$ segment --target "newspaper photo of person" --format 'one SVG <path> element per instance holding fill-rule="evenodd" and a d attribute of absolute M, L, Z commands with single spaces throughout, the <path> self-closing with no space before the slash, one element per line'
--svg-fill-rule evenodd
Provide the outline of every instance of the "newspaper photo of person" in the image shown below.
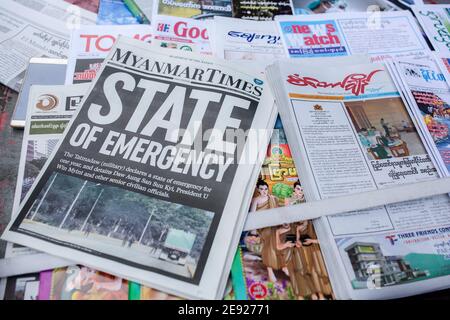
<path fill-rule="evenodd" d="M 264 299 L 269 300 L 287 299 L 300 300 L 322 300 L 333 299 L 333 293 L 315 232 L 311 221 L 299 221 L 301 222 L 256 230 L 243 233 L 240 244 L 242 261 L 246 284 L 248 298 L 252 300 Z"/>
<path fill-rule="evenodd" d="M 422 142 L 400 98 L 387 98 L 383 99 L 370 100 L 355 102 L 346 102 L 345 105 L 355 129 L 358 134 L 359 141 L 366 151 L 366 155 L 369 160 L 375 160 L 404 157 L 425 154 L 426 152 Z"/>

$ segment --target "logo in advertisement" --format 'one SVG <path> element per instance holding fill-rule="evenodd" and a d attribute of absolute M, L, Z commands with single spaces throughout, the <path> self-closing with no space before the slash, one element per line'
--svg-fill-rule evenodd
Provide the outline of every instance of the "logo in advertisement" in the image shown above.
<path fill-rule="evenodd" d="M 391 245 L 395 245 L 395 242 L 398 241 L 397 237 L 394 235 L 389 235 L 384 237 L 389 240 L 391 244 Z"/>
<path fill-rule="evenodd" d="M 180 50 L 187 51 L 192 51 L 192 48 L 190 46 L 184 45 L 182 46 L 180 46 Z"/>
<path fill-rule="evenodd" d="M 276 44 L 281 38 L 280 36 L 276 35 L 263 34 L 251 33 L 236 31 L 229 31 L 228 34 L 229 36 L 242 39 L 250 43 L 254 42 L 255 40 L 258 41 L 265 42 L 268 44 Z"/>
<path fill-rule="evenodd" d="M 321 105 L 317 104 L 313 106 L 314 110 L 317 111 L 323 111 L 323 107 Z"/>
<path fill-rule="evenodd" d="M 299 56 L 329 56 L 346 55 L 347 51 L 340 38 L 338 29 L 334 21 L 312 22 L 288 21 L 290 22 L 280 22 L 281 27 L 285 36 L 284 40 L 286 43 L 290 55 Z"/>
<path fill-rule="evenodd" d="M 36 108 L 41 110 L 44 111 L 49 111 L 53 109 L 58 105 L 59 101 L 59 100 L 56 96 L 49 94 L 42 94 L 38 99 L 38 101 L 36 105 Z"/>
<path fill-rule="evenodd" d="M 443 74 L 442 73 L 438 73 L 433 70 L 427 69 L 422 69 L 422 68 L 420 69 L 423 79 L 427 82 L 436 81 L 445 82 L 445 79 Z"/>
<path fill-rule="evenodd" d="M 164 23 L 158 23 L 157 27 L 157 31 L 162 32 L 169 32 L 170 30 L 170 24 Z"/>
<path fill-rule="evenodd" d="M 369 85 L 374 75 L 379 72 L 384 71 L 379 69 L 373 71 L 368 74 L 358 73 L 360 74 L 351 74 L 347 76 L 340 82 L 332 83 L 321 81 L 312 77 L 302 77 L 298 74 L 289 75 L 287 81 L 289 83 L 293 85 L 300 86 L 310 86 L 314 88 L 334 88 L 339 87 L 345 90 L 345 91 L 349 91 L 356 96 L 360 95 L 365 93 L 365 89 L 367 85 Z"/>
<path fill-rule="evenodd" d="M 80 104 L 83 97 L 84 96 L 72 96 L 66 98 L 66 103 L 65 110 L 68 111 L 75 111 L 78 107 Z"/>
<path fill-rule="evenodd" d="M 267 296 L 268 292 L 268 290 L 266 286 L 263 283 L 257 282 L 253 283 L 252 283 L 249 288 L 249 293 L 252 298 L 257 299 L 263 299 Z"/>

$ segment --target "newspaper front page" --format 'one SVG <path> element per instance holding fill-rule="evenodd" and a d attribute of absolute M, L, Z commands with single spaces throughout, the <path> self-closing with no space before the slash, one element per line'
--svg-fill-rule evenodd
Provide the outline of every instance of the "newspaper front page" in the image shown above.
<path fill-rule="evenodd" d="M 248 183 L 256 178 L 265 148 L 276 114 L 265 79 L 259 74 L 245 73 L 226 66 L 223 61 L 172 50 L 158 49 L 136 40 L 120 37 L 111 51 L 76 116 L 69 125 L 63 138 L 55 149 L 4 235 L 4 239 L 77 261 L 85 265 L 185 297 L 200 298 L 221 298 L 229 272 L 217 275 L 217 267 L 229 270 L 240 234 L 234 231 L 242 229 L 251 194 L 247 191 Z M 236 143 L 236 134 L 243 132 L 241 143 Z M 251 138 L 252 130 L 265 133 Z M 224 129 L 231 129 L 231 135 Z"/>
<path fill-rule="evenodd" d="M 381 61 L 395 57 L 423 55 L 425 51 L 429 50 L 427 45 L 413 16 L 407 10 L 397 12 L 353 12 L 316 15 L 281 16 L 276 18 L 277 25 L 284 45 L 286 55 L 290 58 L 323 57 L 345 56 L 358 54 L 371 56 L 373 62 Z"/>
<path fill-rule="evenodd" d="M 289 141 L 300 141 L 296 148 L 291 147 L 304 183 L 306 199 L 317 200 L 426 180 L 436 180 L 437 171 L 412 116 L 400 97 L 385 67 L 380 64 L 350 65 L 323 70 L 311 63 L 300 62 L 288 64 L 279 63 L 269 69 L 269 80 L 284 84 L 276 95 L 277 100 L 282 93 L 288 102 L 280 110 Z M 450 200 L 446 194 L 427 198 L 323 217 L 315 224 L 319 238 L 328 243 L 322 246 L 329 271 L 333 270 L 332 277 L 333 287 L 340 298 L 389 298 L 415 294 L 450 286 L 448 255 L 447 250 L 449 234 Z M 443 261 L 439 265 L 430 261 Z M 278 77 L 273 77 L 278 71 Z"/>

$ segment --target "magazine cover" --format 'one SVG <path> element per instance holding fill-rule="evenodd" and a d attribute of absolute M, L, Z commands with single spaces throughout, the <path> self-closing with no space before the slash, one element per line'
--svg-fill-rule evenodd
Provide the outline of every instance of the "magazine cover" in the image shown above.
<path fill-rule="evenodd" d="M 450 50 L 450 33 L 449 29 L 450 21 L 450 4 L 444 5 L 416 5 L 412 6 L 413 11 L 417 19 L 425 32 L 426 35 L 430 41 L 435 51 L 440 52 L 444 54 L 448 54 Z"/>
<path fill-rule="evenodd" d="M 40 275 L 39 296 L 39 300 L 128 300 L 128 281 L 85 267 L 76 265 L 63 268 L 58 268 L 53 270 L 41 272 Z"/>
<path fill-rule="evenodd" d="M 152 24 L 152 32 L 154 36 L 153 43 L 157 46 L 166 48 L 177 49 L 185 51 L 190 51 L 198 53 L 211 55 L 212 53 L 208 29 L 211 25 L 209 21 L 202 21 L 185 18 L 160 15 L 153 17 Z"/>
<path fill-rule="evenodd" d="M 280 15 L 292 15 L 291 0 L 260 1 L 244 0 L 233 0 L 232 5 L 233 17 L 242 19 L 262 21 L 269 20 L 274 20 L 275 16 Z"/>
<path fill-rule="evenodd" d="M 312 221 L 304 221 L 243 232 L 232 268 L 232 275 L 235 294 L 238 299 L 260 300 L 311 299 L 331 299 L 333 295 L 330 282 Z M 300 183 L 280 118 L 278 118 L 256 186 L 250 211 L 259 212 L 268 209 L 304 203 L 305 199 L 303 188 Z"/>
<path fill-rule="evenodd" d="M 443 175 L 448 177 L 450 170 L 450 138 L 449 134 L 450 124 L 450 90 L 445 78 L 435 61 L 430 59 L 422 60 L 400 60 L 394 64 L 398 68 L 408 94 L 421 125 L 426 133 L 426 137 L 442 167 Z"/>
<path fill-rule="evenodd" d="M 66 74 L 66 84 L 74 84 L 90 82 L 95 78 L 97 72 L 100 68 L 101 64 L 113 45 L 119 35 L 126 36 L 146 42 L 151 43 L 152 31 L 150 25 L 126 25 L 118 26 L 114 25 L 112 26 L 84 26 L 72 32 L 68 63 Z"/>
<path fill-rule="evenodd" d="M 396 7 L 388 1 L 384 0 L 311 0 L 292 0 L 293 11 L 295 15 L 304 14 L 320 14 L 325 13 L 348 12 L 384 11 L 389 11 L 396 10 Z"/>
<path fill-rule="evenodd" d="M 229 232 L 243 226 L 245 216 L 238 199 L 243 199 L 243 206 L 249 203 L 251 195 L 246 190 L 248 181 L 257 173 L 258 151 L 266 146 L 267 140 L 262 138 L 250 146 L 245 135 L 239 148 L 234 141 L 235 136 L 226 137 L 223 130 L 228 127 L 246 133 L 250 129 L 264 132 L 275 120 L 272 97 L 258 74 L 247 74 L 222 65 L 220 61 L 153 47 L 134 39 L 120 38 L 109 55 L 90 92 L 47 163 L 20 209 L 15 222 L 10 223 L 11 232 L 5 231 L 4 238 L 57 255 L 70 258 L 103 271 L 142 282 L 157 289 L 165 289 L 176 295 L 211 298 L 223 293 L 226 277 L 217 277 L 216 265 L 231 265 L 230 246 L 237 243 L 239 235 Z M 194 145 L 197 134 L 204 134 L 201 130 L 218 129 L 201 144 Z M 247 162 L 241 162 L 251 148 L 253 157 Z M 222 87 L 232 79 L 234 90 Z M 203 118 L 208 108 L 208 117 Z"/>
<path fill-rule="evenodd" d="M 395 57 L 404 56 L 423 56 L 428 50 L 428 46 L 421 34 L 417 23 L 411 13 L 407 11 L 399 11 L 397 12 L 354 12 L 332 13 L 324 15 L 310 15 L 284 16 L 277 18 L 277 24 L 287 56 L 291 58 L 326 57 L 346 56 L 358 54 L 371 56 L 373 62 L 381 61 Z"/>
<path fill-rule="evenodd" d="M 156 15 L 163 15 L 186 18 L 191 18 L 199 20 L 211 19 L 215 16 L 225 16 L 232 17 L 232 7 L 231 0 L 154 0 L 153 18 L 152 23 Z"/>

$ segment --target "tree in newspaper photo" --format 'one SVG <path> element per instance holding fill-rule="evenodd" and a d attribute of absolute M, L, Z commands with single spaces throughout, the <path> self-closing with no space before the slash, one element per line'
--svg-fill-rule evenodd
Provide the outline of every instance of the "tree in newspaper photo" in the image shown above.
<path fill-rule="evenodd" d="M 58 239 L 87 246 L 102 243 L 104 247 L 103 251 L 109 254 L 129 255 L 133 252 L 131 259 L 140 263 L 165 270 L 186 277 L 191 277 L 195 273 L 196 263 L 199 259 L 213 216 L 212 212 L 172 203 L 145 196 L 140 194 L 58 173 L 54 173 L 50 178 L 22 223 L 22 227 L 34 232 L 53 234 L 58 234 Z"/>

